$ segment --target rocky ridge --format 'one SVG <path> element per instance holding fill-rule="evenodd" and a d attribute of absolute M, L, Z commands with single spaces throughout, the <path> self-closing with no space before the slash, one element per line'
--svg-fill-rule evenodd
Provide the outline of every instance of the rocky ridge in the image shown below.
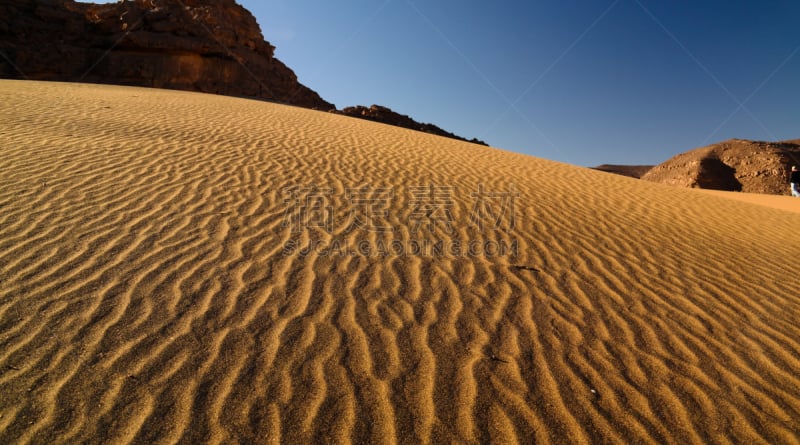
<path fill-rule="evenodd" d="M 741 139 L 733 139 L 682 153 L 651 169 L 642 176 L 643 180 L 684 187 L 783 195 L 789 194 L 787 182 L 792 165 L 800 165 L 800 140 L 794 140 L 778 142 L 753 141 Z"/>
<path fill-rule="evenodd" d="M 265 40 L 254 16 L 234 0 L 125 0 L 108 4 L 83 3 L 70 0 L 4 0 L 0 5 L 0 78 L 102 83 L 174 89 L 262 99 L 326 111 L 336 111 L 336 107 L 299 82 L 294 72 L 274 56 L 274 47 Z M 339 114 L 367 119 L 448 137 L 465 140 L 432 124 L 423 124 L 384 107 L 359 107 L 344 108 Z"/>
<path fill-rule="evenodd" d="M 377 105 L 373 105 L 369 107 L 361 106 L 348 107 L 336 112 L 339 114 L 374 121 L 442 136 L 482 145 L 489 145 L 485 142 L 475 138 L 469 140 L 448 132 L 433 124 L 418 122 L 408 116 L 393 111 L 389 108 Z"/>
<path fill-rule="evenodd" d="M 119 84 L 185 90 L 273 100 L 315 109 L 328 110 L 335 108 L 316 93 L 298 82 L 294 72 L 274 57 L 274 47 L 264 40 L 259 26 L 250 12 L 232 0 L 136 0 L 105 4 L 80 3 L 70 0 L 5 0 L 0 7 L 0 50 L 4 55 L 0 64 L 0 77 Z"/>
<path fill-rule="evenodd" d="M 649 165 L 627 165 L 607 164 L 603 164 L 592 168 L 593 169 L 606 172 L 639 179 L 651 169 L 655 166 Z"/>

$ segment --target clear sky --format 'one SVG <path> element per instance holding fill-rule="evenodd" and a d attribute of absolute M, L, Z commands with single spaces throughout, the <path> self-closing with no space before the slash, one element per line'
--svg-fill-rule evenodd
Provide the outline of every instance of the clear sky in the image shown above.
<path fill-rule="evenodd" d="M 539 0 L 517 1 L 416 0 L 239 0 L 258 20 L 266 40 L 276 46 L 276 56 L 296 72 L 300 81 L 340 108 L 345 106 L 379 104 L 469 138 L 478 137 L 499 148 L 589 167 L 603 163 L 655 164 L 683 151 L 731 138 L 778 140 L 800 138 L 800 0 Z"/>

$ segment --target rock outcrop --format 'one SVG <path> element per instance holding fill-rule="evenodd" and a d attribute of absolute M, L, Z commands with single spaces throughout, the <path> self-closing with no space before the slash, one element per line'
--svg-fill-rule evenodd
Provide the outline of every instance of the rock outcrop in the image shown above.
<path fill-rule="evenodd" d="M 606 172 L 639 179 L 655 166 L 649 165 L 626 165 L 604 164 L 593 168 L 593 169 Z"/>
<path fill-rule="evenodd" d="M 739 139 L 734 139 L 682 153 L 653 168 L 643 175 L 641 179 L 675 186 L 768 194 L 784 195 L 788 194 L 788 177 L 792 165 L 800 165 L 800 140 L 777 142 L 752 141 Z"/>
<path fill-rule="evenodd" d="M 470 140 L 466 139 L 444 130 L 434 124 L 417 122 L 408 116 L 400 114 L 386 107 L 375 105 L 369 107 L 359 106 L 347 107 L 337 112 L 337 113 L 353 117 L 374 121 L 391 125 L 424 132 L 455 139 L 482 145 L 489 145 L 483 141 L 474 138 Z"/>
<path fill-rule="evenodd" d="M 299 83 L 294 73 L 274 56 L 274 47 L 264 40 L 260 28 L 252 14 L 233 0 L 133 0 L 107 4 L 80 3 L 70 0 L 4 0 L 0 5 L 0 77 L 40 80 L 77 81 L 166 88 L 272 100 L 315 109 L 330 110 L 336 108 L 313 91 Z"/>
<path fill-rule="evenodd" d="M 335 106 L 324 100 L 315 92 L 298 82 L 295 73 L 274 56 L 274 47 L 265 41 L 255 17 L 234 0 L 125 0 L 109 4 L 82 3 L 71 0 L 3 0 L 0 4 L 0 78 L 102 83 L 175 89 L 263 99 L 326 111 L 336 111 Z M 421 123 L 384 107 L 357 107 L 346 108 L 338 113 L 485 145 L 484 141 L 463 139 L 434 125 Z"/>

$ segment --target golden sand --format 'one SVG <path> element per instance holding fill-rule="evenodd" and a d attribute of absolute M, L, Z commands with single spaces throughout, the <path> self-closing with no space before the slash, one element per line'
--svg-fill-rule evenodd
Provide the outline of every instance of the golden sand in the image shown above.
<path fill-rule="evenodd" d="M 790 196 L 767 195 L 751 193 L 732 192 L 713 190 L 708 190 L 696 189 L 699 192 L 726 198 L 765 206 L 792 212 L 800 213 L 800 199 Z M 787 192 L 789 192 L 789 185 L 787 182 L 786 187 Z"/>
<path fill-rule="evenodd" d="M 800 432 L 800 214 L 698 192 L 659 185 L 337 115 L 255 101 L 191 93 L 107 86 L 0 81 L 0 443 L 581 443 L 799 443 Z M 413 252 L 413 241 L 480 246 L 470 252 Z M 377 250 L 393 243 L 385 255 L 346 251 L 359 245 Z M 301 249 L 313 242 L 341 249 Z"/>

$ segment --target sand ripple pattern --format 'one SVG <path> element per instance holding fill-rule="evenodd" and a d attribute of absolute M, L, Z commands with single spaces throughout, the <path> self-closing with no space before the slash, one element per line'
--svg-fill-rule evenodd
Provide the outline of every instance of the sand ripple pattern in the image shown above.
<path fill-rule="evenodd" d="M 260 102 L 189 93 L 106 86 L 0 81 L 0 443 L 371 443 L 800 443 L 800 275 L 798 269 L 800 214 L 653 184 L 330 114 Z M 363 255 L 300 249 L 316 242 L 377 246 L 397 239 L 517 244 L 516 255 Z M 369 231 L 350 224 L 348 190 L 393 189 L 384 217 L 393 232 Z M 476 191 L 518 191 L 514 228 L 470 225 Z M 452 233 L 441 226 L 413 231 L 417 213 L 414 186 L 450 187 Z M 311 190 L 327 190 L 326 202 L 335 215 L 329 226 L 294 227 L 286 191 Z"/>

